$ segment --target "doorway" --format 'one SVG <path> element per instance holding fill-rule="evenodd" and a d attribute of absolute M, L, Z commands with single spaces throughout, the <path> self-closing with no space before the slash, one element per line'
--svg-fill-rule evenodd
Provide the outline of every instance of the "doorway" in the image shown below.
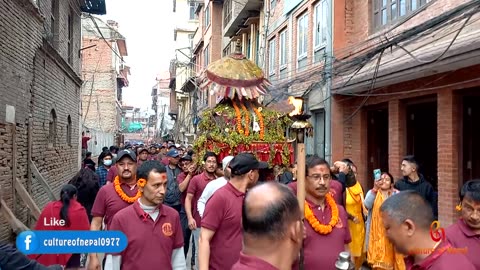
<path fill-rule="evenodd" d="M 480 178 L 480 128 L 478 124 L 480 123 L 480 107 L 477 105 L 480 104 L 480 96 L 470 96 L 464 97 L 463 104 L 463 163 L 463 181 L 464 183 L 469 180 Z"/>
<path fill-rule="evenodd" d="M 373 188 L 373 170 L 377 169 L 381 169 L 381 172 L 388 171 L 388 164 L 389 154 L 388 150 L 389 136 L 388 109 L 384 108 L 367 111 L 368 126 L 367 131 L 367 145 L 368 163 L 367 167 L 368 171 L 367 184 L 367 188 L 369 189 Z"/>
<path fill-rule="evenodd" d="M 406 107 L 407 119 L 407 154 L 414 155 L 417 161 L 420 165 L 419 172 L 424 176 L 427 181 L 431 183 L 434 189 L 438 191 L 437 174 L 437 152 L 437 105 L 436 101 L 409 105 Z"/>

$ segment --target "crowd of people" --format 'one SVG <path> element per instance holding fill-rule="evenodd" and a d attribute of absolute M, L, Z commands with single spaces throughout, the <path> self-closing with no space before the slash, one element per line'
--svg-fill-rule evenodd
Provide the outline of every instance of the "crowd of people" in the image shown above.
<path fill-rule="evenodd" d="M 457 208 L 459 220 L 445 230 L 445 238 L 432 237 L 432 224 L 437 218 L 436 195 L 432 187 L 418 172 L 419 166 L 413 156 L 406 156 L 400 165 L 404 178 L 396 181 L 389 172 L 382 173 L 374 180 L 374 187 L 366 192 L 357 178 L 357 168 L 349 158 L 331 164 L 317 156 L 306 156 L 305 199 L 301 208 L 296 198 L 297 186 L 294 165 L 286 178 L 278 177 L 274 182 L 260 179 L 260 171 L 268 169 L 269 164 L 258 160 L 253 153 L 242 153 L 219 160 L 215 153 L 209 151 L 200 157 L 190 148 L 168 143 L 160 145 L 121 145 L 108 148 L 99 156 L 98 163 L 92 166 L 91 156 L 87 153 L 81 170 L 61 191 L 61 200 L 48 204 L 41 214 L 67 220 L 67 226 L 54 229 L 61 230 L 120 230 L 128 237 L 128 247 L 119 254 L 87 254 L 69 254 L 64 256 L 48 255 L 33 255 L 29 257 L 45 265 L 59 264 L 71 269 L 85 267 L 90 270 L 168 269 L 187 270 L 187 254 L 192 253 L 191 267 L 196 270 L 291 269 L 336 269 L 335 264 L 340 253 L 346 251 L 350 253 L 354 269 L 365 267 L 388 270 L 417 269 L 480 269 L 480 186 L 480 180 L 467 181 L 462 187 Z M 45 229 L 37 223 L 36 229 Z"/>

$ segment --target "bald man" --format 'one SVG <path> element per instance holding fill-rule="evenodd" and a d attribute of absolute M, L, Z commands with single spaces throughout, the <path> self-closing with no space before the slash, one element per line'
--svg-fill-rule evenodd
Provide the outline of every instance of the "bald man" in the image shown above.
<path fill-rule="evenodd" d="M 232 270 L 260 269 L 265 270 L 290 270 L 294 262 L 298 259 L 299 253 L 304 237 L 304 227 L 297 199 L 289 188 L 276 182 L 267 182 L 251 189 L 246 196 L 242 211 L 243 249 L 240 255 L 239 261 L 233 266 Z"/>
<path fill-rule="evenodd" d="M 465 255 L 456 251 L 446 239 L 441 238 L 443 231 L 431 232 L 432 223 L 435 221 L 431 206 L 427 200 L 419 193 L 412 190 L 407 191 L 402 191 L 384 201 L 380 209 L 384 226 L 386 230 L 386 235 L 398 251 L 406 255 L 405 262 L 407 269 L 423 269 L 448 270 L 452 269 L 471 270 L 475 270 L 475 268 Z"/>

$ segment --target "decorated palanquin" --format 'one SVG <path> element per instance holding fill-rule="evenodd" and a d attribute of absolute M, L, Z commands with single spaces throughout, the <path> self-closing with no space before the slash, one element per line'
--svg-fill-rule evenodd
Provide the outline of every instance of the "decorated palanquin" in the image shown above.
<path fill-rule="evenodd" d="M 250 61 L 241 53 L 238 43 L 234 53 L 215 62 L 211 63 L 199 78 L 200 89 L 207 92 L 211 95 L 215 95 L 220 102 L 213 108 L 205 110 L 200 117 L 199 128 L 200 133 L 194 145 L 200 157 L 207 151 L 213 151 L 219 156 L 219 160 L 228 155 L 233 155 L 243 152 L 251 152 L 260 160 L 269 163 L 271 167 L 278 165 L 287 166 L 294 163 L 294 158 L 292 141 L 287 139 L 285 134 L 292 122 L 287 114 L 262 106 L 257 99 L 266 93 L 271 84 L 264 77 L 263 71 L 256 65 Z"/>

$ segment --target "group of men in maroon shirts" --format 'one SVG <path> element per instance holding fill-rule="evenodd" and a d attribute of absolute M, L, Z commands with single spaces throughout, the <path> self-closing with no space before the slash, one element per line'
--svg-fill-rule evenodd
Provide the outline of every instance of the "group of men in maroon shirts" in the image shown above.
<path fill-rule="evenodd" d="M 230 175 L 229 180 L 210 197 L 201 218 L 197 208 L 197 203 L 207 184 L 219 176 L 217 155 L 207 152 L 203 158 L 203 170 L 198 174 L 191 157 L 181 157 L 174 148 L 166 153 L 169 163 L 166 167 L 157 161 L 146 161 L 137 169 L 136 154 L 129 149 L 118 152 L 116 165 L 117 175 L 112 183 L 101 188 L 93 205 L 91 230 L 103 230 L 102 223 L 109 230 L 120 230 L 128 236 L 128 246 L 121 254 L 107 254 L 103 269 L 186 269 L 186 252 L 190 238 L 181 220 L 186 218 L 188 227 L 192 230 L 198 252 L 198 261 L 195 265 L 199 270 L 248 269 L 297 269 L 299 264 L 299 250 L 303 245 L 305 269 L 335 269 L 335 262 L 340 252 L 347 250 L 351 238 L 347 223 L 347 213 L 338 200 L 339 185 L 332 178 L 329 164 L 322 158 L 315 156 L 307 158 L 306 179 L 306 204 L 319 224 L 302 221 L 303 214 L 291 209 L 298 209 L 298 204 L 292 201 L 293 191 L 285 192 L 286 186 L 276 183 L 258 186 L 259 170 L 268 168 L 268 163 L 258 161 L 252 153 L 237 154 L 227 165 Z M 421 243 L 424 226 L 432 217 L 421 213 L 431 210 L 420 195 L 410 192 L 405 192 L 382 208 L 389 223 L 388 231 L 403 225 L 399 218 L 402 212 L 408 212 L 401 217 L 412 221 L 417 227 L 417 240 Z M 447 263 L 453 259 L 466 270 L 475 269 L 462 254 L 434 253 L 428 260 Z M 101 262 L 96 254 L 89 254 L 88 270 L 100 269 Z M 423 211 L 406 211 L 397 200 L 406 201 Z M 417 258 L 412 269 L 451 269 L 447 268 L 418 268 L 421 263 Z M 413 233 L 406 231 L 404 236 L 409 237 Z M 404 243 L 399 239 L 393 243 Z M 291 189 L 295 190 L 295 185 L 291 185 Z"/>

